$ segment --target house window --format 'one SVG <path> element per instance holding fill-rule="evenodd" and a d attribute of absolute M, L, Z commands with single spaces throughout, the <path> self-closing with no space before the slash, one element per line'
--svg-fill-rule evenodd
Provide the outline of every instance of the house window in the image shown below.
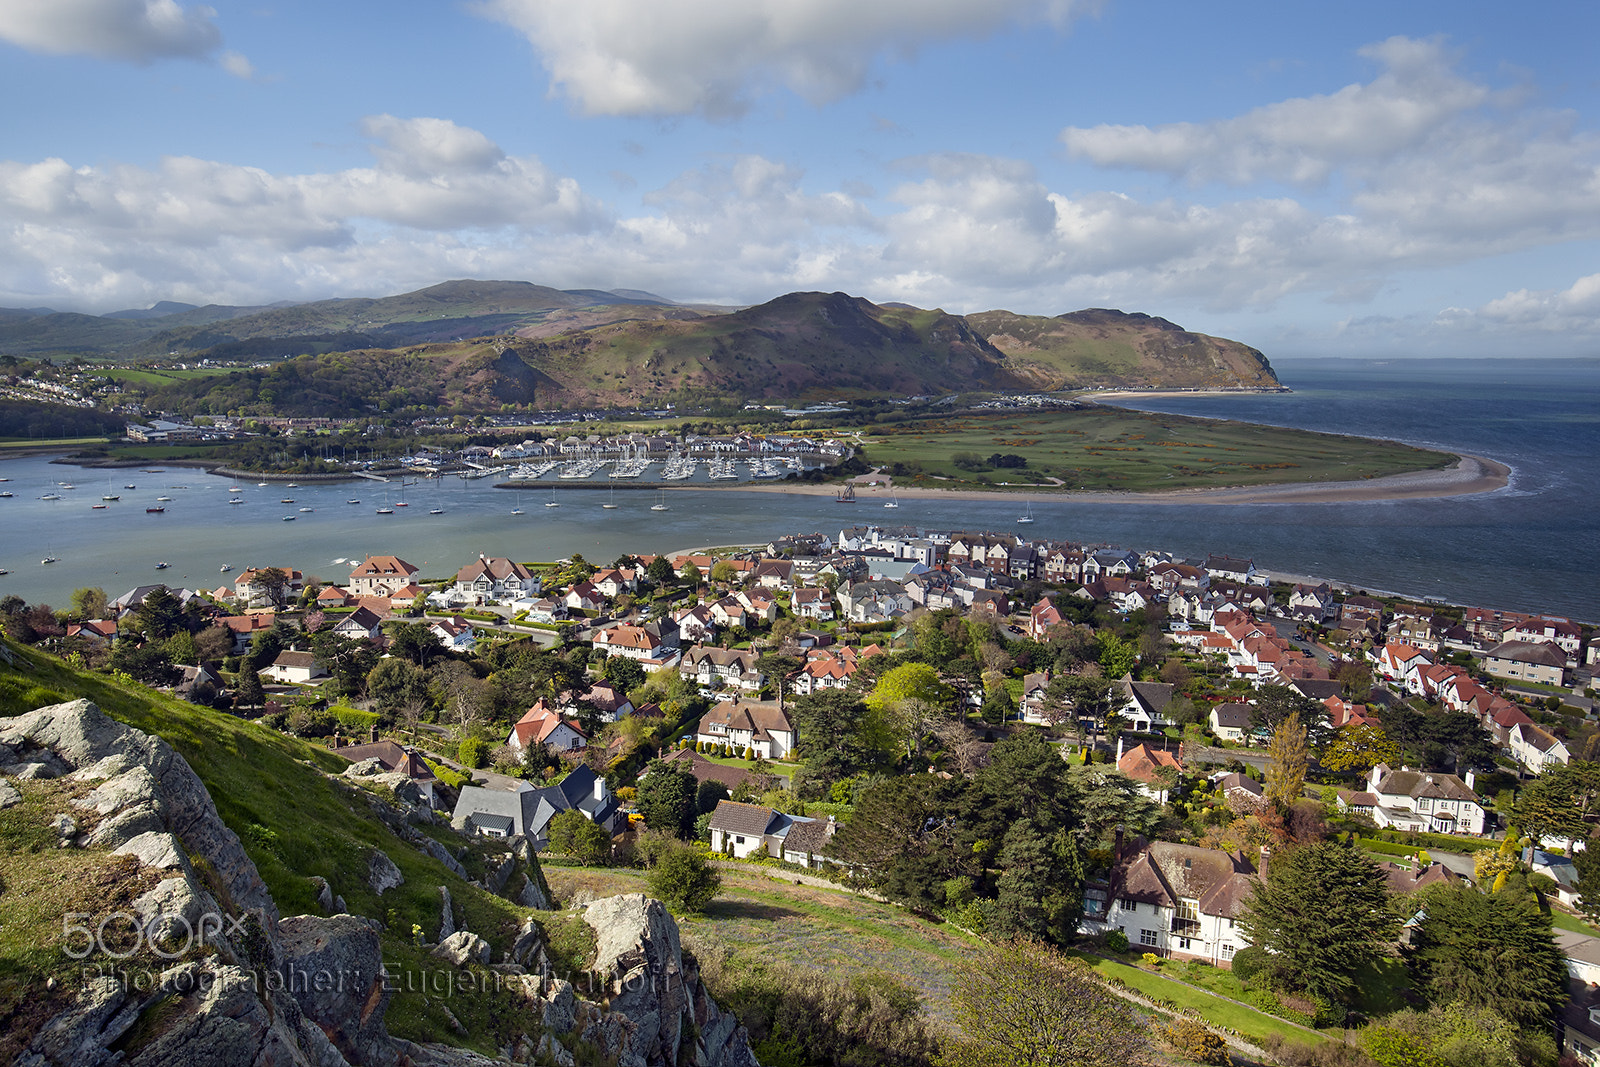
<path fill-rule="evenodd" d="M 1231 960 L 1235 953 L 1235 947 L 1231 944 L 1224 944 L 1222 947 L 1222 958 Z"/>
<path fill-rule="evenodd" d="M 1138 907 L 1137 902 L 1125 898 L 1118 901 L 1118 906 L 1120 911 L 1136 912 Z"/>
<path fill-rule="evenodd" d="M 1139 942 L 1142 946 L 1151 947 L 1155 947 L 1158 943 L 1157 932 L 1149 929 L 1142 929 L 1140 932 Z"/>
<path fill-rule="evenodd" d="M 745 840 L 743 836 L 735 836 L 734 840 L 736 844 L 744 844 Z"/>
<path fill-rule="evenodd" d="M 1178 949 L 1184 951 L 1191 951 L 1191 939 L 1184 937 L 1180 937 L 1178 940 Z"/>

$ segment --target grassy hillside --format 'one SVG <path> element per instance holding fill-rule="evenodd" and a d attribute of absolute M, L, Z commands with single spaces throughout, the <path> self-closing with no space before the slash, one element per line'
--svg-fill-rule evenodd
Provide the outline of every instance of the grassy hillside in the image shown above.
<path fill-rule="evenodd" d="M 1007 311 L 990 311 L 966 317 L 975 331 L 1004 353 L 1012 370 L 1046 390 L 1104 387 L 1157 388 L 1278 388 L 1280 384 L 1263 354 L 1240 343 L 1189 332 L 1161 318 L 1106 309 L 1091 309 L 1054 317 L 1018 315 Z"/>
<path fill-rule="evenodd" d="M 441 918 L 438 885 L 447 886 L 468 927 L 490 941 L 498 952 L 506 948 L 527 911 L 477 889 L 395 835 L 374 812 L 375 794 L 322 773 L 340 771 L 347 763 L 330 752 L 222 712 L 181 702 L 132 683 L 125 685 L 103 675 L 74 671 L 54 658 L 6 641 L 14 665 L 0 657 L 0 716 L 11 716 L 42 706 L 85 696 L 114 719 L 163 738 L 185 757 L 207 787 L 224 822 L 238 834 L 284 915 L 318 912 L 310 876 L 323 876 L 354 912 L 384 921 L 384 958 L 395 968 L 434 972 L 440 965 L 411 944 L 411 925 L 421 925 L 431 939 Z M 448 1005 L 468 1031 L 466 1038 L 455 1031 L 442 1003 L 401 985 L 388 1014 L 390 1032 L 415 1040 L 466 1041 L 487 1053 L 511 1038 L 518 1023 L 509 995 L 455 998 Z M 0 940 L 0 1002 L 60 961 L 61 900 L 54 901 L 56 913 L 35 924 L 50 940 L 23 959 Z M 406 883 L 378 897 L 366 885 L 367 858 L 372 848 L 385 852 L 403 872 Z M 20 856 L 0 854 L 0 880 L 9 888 L 28 878 Z M 10 929 L 20 918 L 9 911 L 26 896 L 9 891 L 0 896 L 0 929 Z M 446 827 L 424 828 L 453 849 L 462 841 Z M 552 917 L 550 924 L 569 942 L 568 919 Z M 464 861 L 470 874 L 478 857 Z"/>

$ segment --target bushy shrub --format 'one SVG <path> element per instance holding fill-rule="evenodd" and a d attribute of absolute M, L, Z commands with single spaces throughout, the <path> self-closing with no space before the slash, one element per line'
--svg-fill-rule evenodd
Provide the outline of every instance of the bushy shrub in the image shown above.
<path fill-rule="evenodd" d="M 691 847 L 683 847 L 672 850 L 658 858 L 647 879 L 650 894 L 658 898 L 675 910 L 695 913 L 702 912 L 720 890 L 721 877 L 703 853 Z"/>
<path fill-rule="evenodd" d="M 469 737 L 460 742 L 457 752 L 458 762 L 464 767 L 470 769 L 477 769 L 483 767 L 487 755 L 485 743 L 480 739 L 475 737 Z"/>
<path fill-rule="evenodd" d="M 1108 950 L 1115 953 L 1124 953 L 1128 951 L 1129 942 L 1125 933 L 1119 930 L 1112 930 L 1106 934 L 1105 943 Z"/>
<path fill-rule="evenodd" d="M 1250 985 L 1261 975 L 1270 973 L 1271 963 L 1270 955 L 1263 948 L 1251 946 L 1237 952 L 1232 961 L 1232 972 L 1243 984 Z"/>
<path fill-rule="evenodd" d="M 1177 1054 L 1198 1064 L 1228 1067 L 1232 1062 L 1225 1039 L 1196 1019 L 1185 1017 L 1177 1017 L 1160 1030 L 1160 1036 Z"/>

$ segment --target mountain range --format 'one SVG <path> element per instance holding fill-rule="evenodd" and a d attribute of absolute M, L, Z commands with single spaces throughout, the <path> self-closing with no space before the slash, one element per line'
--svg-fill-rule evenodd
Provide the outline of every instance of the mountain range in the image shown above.
<path fill-rule="evenodd" d="M 388 394 L 391 408 L 418 404 L 468 409 L 512 403 L 552 407 L 636 405 L 695 395 L 750 399 L 944 394 L 968 391 L 1050 391 L 1081 388 L 1281 388 L 1265 356 L 1244 344 L 1194 333 L 1154 316 L 1096 308 L 1052 317 L 993 311 L 963 316 L 896 303 L 881 305 L 842 293 L 791 293 L 745 309 L 684 304 L 636 290 L 562 290 L 516 281 L 452 281 L 397 296 L 250 307 L 194 306 L 170 303 L 98 316 L 29 309 L 0 309 L 0 354 L 130 360 L 173 358 L 266 364 L 220 378 L 172 384 L 150 399 L 179 411 L 245 410 L 266 393 L 281 412 L 314 414 L 355 402 L 370 407 Z"/>

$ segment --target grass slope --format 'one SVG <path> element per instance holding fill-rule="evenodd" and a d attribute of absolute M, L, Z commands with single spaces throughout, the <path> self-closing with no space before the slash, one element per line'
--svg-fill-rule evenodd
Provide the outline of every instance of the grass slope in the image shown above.
<path fill-rule="evenodd" d="M 975 330 L 1006 355 L 1011 368 L 1045 390 L 1105 387 L 1154 388 L 1276 388 L 1280 385 L 1263 353 L 1240 343 L 1186 331 L 1162 318 L 1107 309 L 1091 309 L 1054 317 L 1020 315 L 1005 311 L 984 312 L 966 317 Z"/>
<path fill-rule="evenodd" d="M 424 981 L 447 968 L 412 945 L 412 925 L 420 925 L 430 940 L 437 935 L 441 910 L 438 886 L 447 886 L 465 926 L 492 942 L 499 958 L 527 911 L 481 891 L 396 836 L 373 811 L 374 794 L 323 773 L 340 771 L 347 762 L 325 750 L 216 710 L 186 704 L 135 684 L 124 685 L 106 676 L 78 672 L 48 656 L 6 642 L 16 664 L 0 663 L 0 716 L 13 716 L 41 706 L 85 696 L 116 720 L 166 739 L 190 763 L 209 791 L 224 822 L 238 834 L 284 915 L 318 912 L 310 876 L 322 875 L 355 913 L 383 920 L 384 960 L 403 977 L 387 1017 L 391 1033 L 414 1040 L 463 1042 L 489 1053 L 529 1025 L 508 993 L 442 999 L 426 996 Z M 55 899 L 52 913 L 30 920 L 53 936 L 25 953 L 0 940 L 0 974 L 43 976 L 61 958 L 60 915 L 69 900 Z M 18 921 L 13 909 L 29 898 L 11 889 L 41 876 L 22 865 L 17 855 L 0 855 L 0 878 L 8 888 L 0 898 L 0 930 Z M 374 848 L 388 854 L 405 876 L 404 884 L 378 897 L 366 885 L 368 856 Z M 432 827 L 433 835 L 454 849 L 461 841 L 446 828 Z M 468 1033 L 456 1032 L 445 1007 L 458 1018 Z M 481 861 L 473 855 L 464 861 L 470 874 Z"/>

